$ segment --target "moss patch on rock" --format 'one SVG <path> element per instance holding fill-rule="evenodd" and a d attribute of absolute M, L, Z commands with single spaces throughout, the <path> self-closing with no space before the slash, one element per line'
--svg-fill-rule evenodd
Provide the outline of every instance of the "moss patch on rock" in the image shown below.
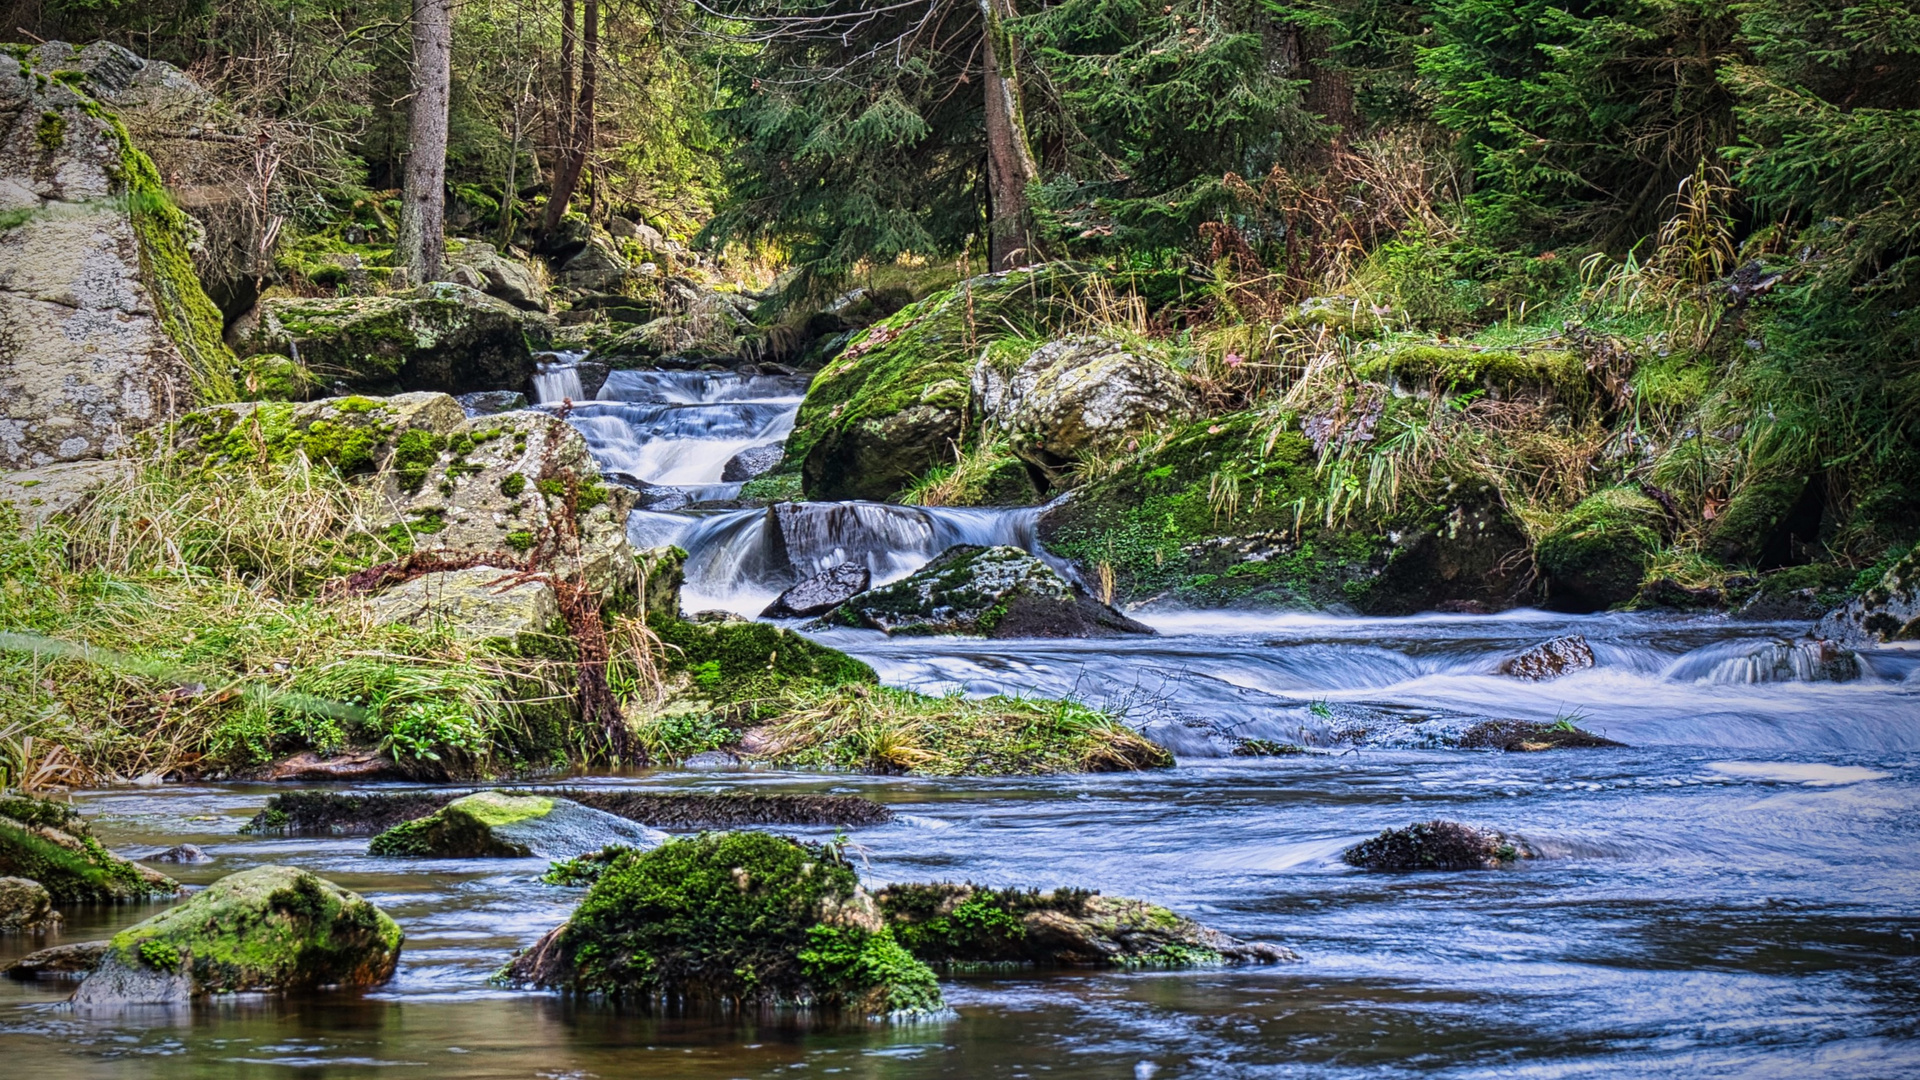
<path fill-rule="evenodd" d="M 0 810 L 0 851 L 0 876 L 22 877 L 40 883 L 56 903 L 117 903 L 171 896 L 179 893 L 180 885 L 164 875 L 114 855 L 86 831 L 84 824 L 39 800 L 9 799 Z"/>
<path fill-rule="evenodd" d="M 1636 596 L 1651 560 L 1662 544 L 1661 530 L 1667 524 L 1660 504 L 1635 489 L 1619 485 L 1593 494 L 1574 506 L 1538 543 L 1535 556 L 1546 579 L 1549 602 L 1560 609 L 1579 611 L 1599 610 L 1624 603 Z"/>
<path fill-rule="evenodd" d="M 943 1007 L 933 973 L 896 942 L 860 885 L 856 873 L 835 846 L 802 843 L 757 832 L 716 833 L 669 842 L 650 852 L 625 854 L 606 866 L 571 919 L 501 973 L 506 980 L 625 999 L 649 1008 L 683 1002 L 705 1005 L 804 1006 L 863 1016 L 927 1013 Z"/>

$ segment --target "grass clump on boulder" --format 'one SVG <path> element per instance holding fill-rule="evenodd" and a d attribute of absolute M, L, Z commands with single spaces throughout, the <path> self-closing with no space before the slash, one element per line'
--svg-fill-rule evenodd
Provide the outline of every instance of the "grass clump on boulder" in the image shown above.
<path fill-rule="evenodd" d="M 300 868 L 266 866 L 225 877 L 188 901 L 114 935 L 97 967 L 74 995 L 76 1007 L 170 1002 L 219 993 L 296 990 L 326 986 L 367 987 L 385 983 L 395 970 L 403 938 L 400 927 L 370 902 Z"/>
<path fill-rule="evenodd" d="M 934 1012 L 944 1006 L 933 972 L 899 945 L 838 848 L 789 840 L 757 832 L 732 832 L 671 841 L 651 851 L 625 854 L 606 866 L 571 919 L 514 960 L 500 975 L 507 981 L 629 1000 L 648 1008 L 678 1004 L 811 1007 L 850 1015 L 882 1016 Z"/>
<path fill-rule="evenodd" d="M 1599 491 L 1578 503 L 1541 538 L 1535 554 L 1547 581 L 1549 602 L 1559 609 L 1589 611 L 1620 605 L 1635 597 L 1655 553 L 1660 550 L 1666 521 L 1660 504 L 1635 489 L 1622 486 Z"/>

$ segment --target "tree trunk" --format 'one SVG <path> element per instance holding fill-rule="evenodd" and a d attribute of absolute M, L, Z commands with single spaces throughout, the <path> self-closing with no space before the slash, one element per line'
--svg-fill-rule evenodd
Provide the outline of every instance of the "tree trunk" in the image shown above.
<path fill-rule="evenodd" d="M 413 285 L 439 280 L 444 259 L 444 190 L 450 92 L 451 0 L 414 0 L 412 23 L 412 91 L 409 109 L 409 153 L 406 165 L 398 253 Z"/>
<path fill-rule="evenodd" d="M 581 34 L 580 89 L 578 100 L 571 109 L 573 126 L 566 150 L 562 156 L 543 222 L 543 231 L 549 235 L 558 227 L 577 188 L 582 171 L 597 135 L 594 107 L 597 85 L 597 62 L 599 0 L 585 0 Z"/>
<path fill-rule="evenodd" d="M 1002 20 L 1013 15 L 1010 0 L 977 0 L 983 18 L 989 208 L 990 212 L 989 237 L 990 268 L 998 272 L 1034 261 L 1030 235 L 1030 208 L 1026 189 L 1039 173 L 1030 148 L 1016 66 L 1017 49 Z"/>

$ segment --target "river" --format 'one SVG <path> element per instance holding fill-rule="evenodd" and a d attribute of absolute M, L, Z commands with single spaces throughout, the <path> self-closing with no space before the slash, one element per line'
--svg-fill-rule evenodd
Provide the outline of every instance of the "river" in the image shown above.
<path fill-rule="evenodd" d="M 1144 774 L 1002 779 L 935 779 L 723 770 L 655 770 L 579 781 L 658 790 L 854 791 L 893 805 L 898 821 L 850 834 L 868 882 L 951 879 L 995 885 L 1080 885 L 1161 902 L 1228 932 L 1294 947 L 1301 963 L 1248 969 L 994 975 L 945 980 L 953 1018 L 916 1025 L 824 1027 L 793 1021 L 661 1016 L 491 987 L 488 973 L 565 916 L 579 893 L 538 883 L 541 861 L 398 862 L 365 857 L 365 839 L 261 839 L 237 833 L 274 789 L 227 782 L 77 793 L 109 845 L 136 856 L 186 840 L 215 858 L 179 872 L 191 884 L 271 861 L 304 866 L 374 899 L 408 934 L 397 979 L 373 994 L 220 1001 L 181 1011 L 83 1021 L 59 1008 L 63 987 L 0 982 L 0 1050 L 15 1076 L 208 1077 L 973 1077 L 1920 1076 L 1920 651 L 1869 651 L 1851 682 L 1798 679 L 1778 648 L 1806 627 L 1639 614 L 1405 618 L 1148 612 L 1162 635 L 1119 642 L 904 640 L 839 630 L 824 639 L 872 663 L 887 682 L 937 692 L 1071 694 L 1118 708 L 1180 754 L 1178 769 Z M 1031 513 L 810 507 L 773 552 L 765 511 L 636 513 L 635 539 L 687 543 L 694 554 L 688 604 L 751 612 L 809 566 L 861 558 L 885 581 L 956 539 L 1031 544 Z M 727 457 L 783 437 L 797 399 L 790 384 L 622 377 L 601 402 L 569 412 L 608 467 L 714 498 Z M 1544 856 L 1507 871 L 1381 876 L 1346 868 L 1338 850 L 1374 832 L 1441 816 L 1521 834 Z M 1487 718 L 1575 721 L 1628 747 L 1513 755 L 1445 747 L 1461 726 Z M 1530 685 L 1494 673 L 1502 657 L 1565 632 L 1590 640 L 1596 668 Z M 150 915 L 151 909 L 74 910 L 60 940 L 89 940 Z M 1311 753 L 1256 759 L 1229 754 L 1246 737 L 1296 743 Z M 48 943 L 4 936 L 0 958 Z"/>

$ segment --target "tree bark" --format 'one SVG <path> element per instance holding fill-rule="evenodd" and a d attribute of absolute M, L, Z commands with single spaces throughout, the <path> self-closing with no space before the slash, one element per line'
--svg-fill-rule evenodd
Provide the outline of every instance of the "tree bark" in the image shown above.
<path fill-rule="evenodd" d="M 550 234 L 558 227 L 577 188 L 581 174 L 597 136 L 594 106 L 597 87 L 597 65 L 599 0 L 584 0 L 581 34 L 580 84 L 579 97 L 571 109 L 573 126 L 566 150 L 562 157 L 543 221 L 543 233 Z"/>
<path fill-rule="evenodd" d="M 398 253 L 413 285 L 439 280 L 444 260 L 444 191 L 450 93 L 451 0 L 414 0 L 412 19 L 412 91 L 409 108 L 409 153 L 406 165 Z"/>
<path fill-rule="evenodd" d="M 989 210 L 989 251 L 991 268 L 997 271 L 1011 269 L 1034 261 L 1031 246 L 1031 216 L 1027 188 L 1039 172 L 1030 148 L 1016 65 L 1017 48 L 1002 21 L 1013 14 L 1010 0 L 977 0 L 983 18 Z"/>

